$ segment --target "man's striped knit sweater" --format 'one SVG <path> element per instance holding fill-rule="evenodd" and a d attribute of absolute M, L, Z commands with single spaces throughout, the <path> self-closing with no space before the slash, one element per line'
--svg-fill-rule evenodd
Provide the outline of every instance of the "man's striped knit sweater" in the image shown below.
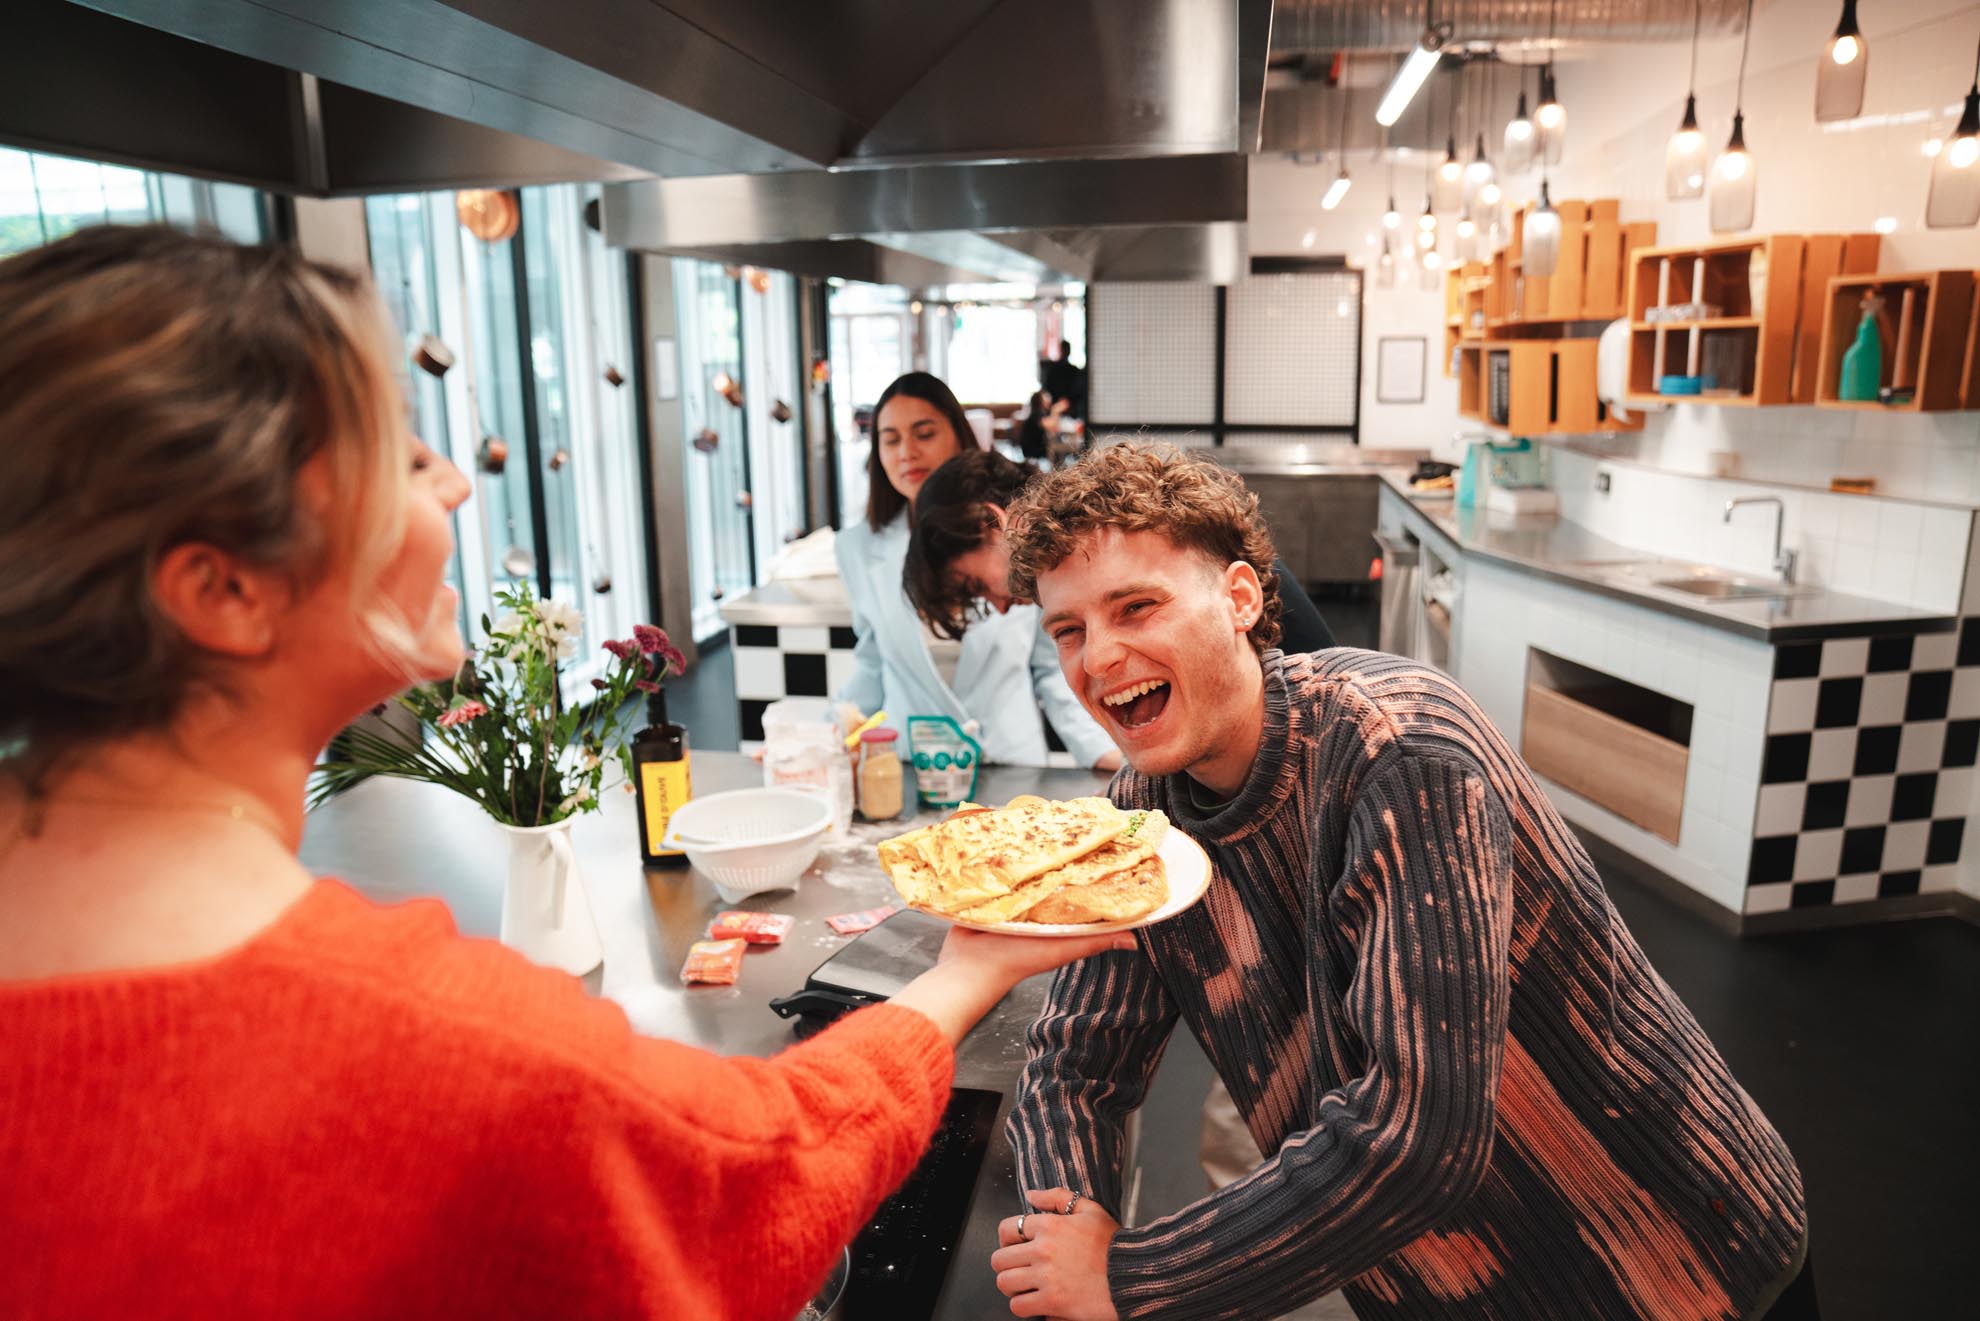
<path fill-rule="evenodd" d="M 1464 692 L 1441 674 L 1389 656 L 1340 648 L 1308 656 L 1265 655 L 1265 726 L 1259 755 L 1237 799 L 1207 815 L 1192 805 L 1187 778 L 1121 774 L 1112 795 L 1124 807 L 1160 807 L 1207 849 L 1217 874 L 1205 899 L 1182 916 L 1139 932 L 1140 946 L 1063 969 L 1036 1026 L 1010 1129 L 1024 1186 L 1080 1188 L 1119 1215 L 1122 1123 L 1140 1101 L 1178 1016 L 1194 1031 L 1268 1159 L 1247 1177 L 1166 1218 L 1119 1233 L 1109 1256 L 1110 1287 L 1122 1318 L 1267 1318 L 1340 1287 L 1362 1319 L 1739 1318 L 1761 1312 L 1798 1267 L 1806 1230 L 1801 1178 L 1790 1152 L 1622 924 L 1585 852 L 1506 741 Z"/>

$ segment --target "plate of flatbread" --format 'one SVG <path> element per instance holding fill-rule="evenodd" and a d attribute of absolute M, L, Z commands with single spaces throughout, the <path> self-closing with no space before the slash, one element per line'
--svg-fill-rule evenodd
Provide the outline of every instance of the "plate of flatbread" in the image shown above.
<path fill-rule="evenodd" d="M 966 805 L 948 819 L 880 843 L 880 863 L 907 905 L 963 926 L 1007 934 L 1076 936 L 1132 929 L 1168 919 L 1200 900 L 1210 881 L 1210 861 L 1196 842 L 1172 827 L 1161 811 L 1122 810 L 1103 797 L 1054 801 L 1026 795 L 996 809 Z"/>

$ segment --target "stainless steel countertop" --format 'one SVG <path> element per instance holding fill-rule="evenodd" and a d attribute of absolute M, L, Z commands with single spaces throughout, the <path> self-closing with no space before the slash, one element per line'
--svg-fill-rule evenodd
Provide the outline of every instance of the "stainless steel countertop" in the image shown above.
<path fill-rule="evenodd" d="M 852 841 L 828 846 L 794 891 L 764 895 L 736 907 L 792 914 L 799 922 L 782 946 L 750 951 L 737 985 L 687 988 L 677 979 L 691 943 L 703 937 L 713 915 L 728 908 L 704 876 L 687 868 L 643 870 L 638 854 L 636 812 L 629 794 L 607 793 L 600 813 L 578 820 L 572 842 L 605 947 L 604 967 L 587 979 L 588 988 L 620 1005 L 638 1031 L 733 1055 L 767 1057 L 795 1041 L 792 1024 L 773 1015 L 767 1001 L 801 988 L 811 971 L 850 942 L 824 926 L 824 917 L 896 901 L 872 848 L 874 842 L 912 827 L 913 818 L 879 825 L 855 822 Z M 496 937 L 508 857 L 506 839 L 466 800 L 434 786 L 376 779 L 319 808 L 307 820 L 300 857 L 314 873 L 336 876 L 380 902 L 432 896 L 444 900 L 465 935 Z M 1014 1166 L 1001 1129 L 1025 1054 L 1024 1035 L 1043 1003 L 1049 975 L 1023 982 L 967 1037 L 957 1053 L 955 1085 L 1000 1091 L 1006 1097 L 936 1315 L 939 1321 L 974 1321 L 1008 1313 L 988 1265 L 998 1221 L 1020 1209 Z M 1105 780 L 1091 772 L 986 766 L 977 796 L 996 803 L 1027 791 L 1058 798 L 1101 792 Z M 698 752 L 692 758 L 695 788 L 704 793 L 761 784 L 761 769 L 740 753 Z"/>
<path fill-rule="evenodd" d="M 1229 445 L 1222 447 L 1199 447 L 1199 452 L 1243 475 L 1267 475 L 1340 477 L 1344 476 L 1379 477 L 1384 469 L 1411 468 L 1419 461 L 1433 457 L 1428 448 L 1374 449 L 1348 442 L 1302 443 L 1280 445 Z"/>
<path fill-rule="evenodd" d="M 1953 615 L 1811 587 L 1796 587 L 1792 596 L 1713 600 L 1654 585 L 1653 578 L 1709 571 L 1712 567 L 1671 559 L 1612 542 L 1554 514 L 1507 515 L 1478 507 L 1461 508 L 1451 498 L 1427 499 L 1409 489 L 1405 470 L 1385 470 L 1382 480 L 1456 550 L 1576 587 L 1771 643 L 1828 637 L 1951 631 L 1957 624 Z M 1644 573 L 1645 565 L 1660 571 Z"/>

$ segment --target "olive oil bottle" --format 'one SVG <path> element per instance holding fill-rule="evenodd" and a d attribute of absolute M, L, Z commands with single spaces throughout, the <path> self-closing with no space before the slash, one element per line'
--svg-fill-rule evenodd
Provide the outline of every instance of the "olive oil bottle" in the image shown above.
<path fill-rule="evenodd" d="M 631 749 L 638 810 L 642 861 L 648 866 L 685 866 L 685 854 L 678 850 L 665 850 L 660 847 L 672 813 L 692 796 L 691 772 L 687 730 L 667 719 L 664 691 L 648 697 L 648 725 L 632 737 Z"/>

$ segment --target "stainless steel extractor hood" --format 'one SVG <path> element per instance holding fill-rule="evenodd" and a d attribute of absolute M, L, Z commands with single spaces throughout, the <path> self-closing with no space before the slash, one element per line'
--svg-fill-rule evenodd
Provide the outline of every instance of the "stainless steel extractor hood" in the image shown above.
<path fill-rule="evenodd" d="M 894 168 L 646 181 L 608 187 L 602 212 L 608 242 L 641 250 L 779 265 L 801 243 L 809 272 L 869 278 L 849 270 L 820 270 L 838 244 L 843 255 L 871 260 L 861 243 L 937 265 L 948 280 L 1159 279 L 1227 281 L 1242 273 L 1242 223 L 1247 213 L 1248 161 L 1241 154 L 1165 158 L 903 166 Z"/>

